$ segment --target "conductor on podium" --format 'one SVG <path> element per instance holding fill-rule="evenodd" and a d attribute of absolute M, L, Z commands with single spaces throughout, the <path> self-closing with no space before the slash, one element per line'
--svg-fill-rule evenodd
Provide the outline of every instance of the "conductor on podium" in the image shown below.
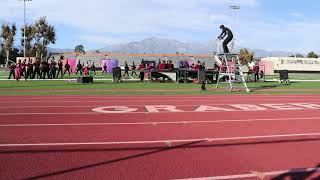
<path fill-rule="evenodd" d="M 223 25 L 221 25 L 220 28 L 222 31 L 222 32 L 218 38 L 219 40 L 223 40 L 224 39 L 223 43 L 223 47 L 224 53 L 230 53 L 228 48 L 227 45 L 231 42 L 233 38 L 233 34 L 231 30 Z"/>

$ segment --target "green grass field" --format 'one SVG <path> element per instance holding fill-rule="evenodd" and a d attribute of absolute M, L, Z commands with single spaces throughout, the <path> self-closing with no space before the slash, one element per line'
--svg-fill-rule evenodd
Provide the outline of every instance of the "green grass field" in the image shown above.
<path fill-rule="evenodd" d="M 320 73 L 289 73 L 289 79 L 296 80 L 316 80 L 320 81 Z M 275 74 L 274 76 L 268 76 L 267 75 L 266 80 L 278 80 L 279 78 L 279 74 Z"/>
<path fill-rule="evenodd" d="M 98 72 L 97 70 L 96 75 L 91 75 L 96 79 L 112 79 L 112 74 L 102 74 L 99 70 Z M 7 71 L 0 71 L 0 79 L 7 79 L 9 75 L 9 72 Z M 71 79 L 76 78 L 80 76 L 80 74 L 76 75 L 77 74 L 71 74 L 70 77 L 67 73 L 66 75 L 64 75 L 63 79 Z M 132 76 L 132 78 L 138 78 L 138 76 L 134 76 L 136 75 Z M 60 74 L 58 78 L 60 79 Z"/>
<path fill-rule="evenodd" d="M 109 74 L 105 76 L 98 72 L 94 79 L 94 84 L 82 84 L 66 80 L 35 81 L 26 81 L 22 79 L 18 82 L 11 80 L 0 80 L 0 95 L 4 96 L 9 95 L 200 95 L 223 94 L 247 94 L 245 91 L 229 92 L 227 88 L 229 84 L 222 84 L 219 89 L 215 89 L 215 84 L 208 84 L 207 87 L 208 91 L 202 92 L 201 93 L 199 84 L 188 84 L 166 83 L 157 83 L 159 82 L 146 83 L 134 81 L 128 81 L 121 83 L 114 83 L 110 81 L 100 80 L 103 79 L 110 79 L 113 77 Z M 264 82 L 262 83 L 248 83 L 249 88 L 253 90 L 252 94 L 320 94 L 320 82 L 293 82 L 289 84 L 283 84 L 276 82 Z M 8 72 L 0 71 L 0 78 L 4 79 L 8 76 Z M 320 76 L 320 75 L 316 76 L 312 75 L 303 76 L 299 75 L 300 79 Z M 67 76 L 64 78 L 76 78 L 76 75 L 72 75 L 71 77 Z M 294 75 L 289 75 L 290 79 Z M 271 78 L 277 78 L 276 76 Z"/>
<path fill-rule="evenodd" d="M 80 95 L 152 95 L 184 95 L 188 94 L 192 95 L 201 94 L 247 94 L 245 91 L 231 92 L 224 88 L 228 86 L 224 83 L 219 90 L 215 89 L 215 84 L 208 84 L 207 87 L 208 91 L 201 93 L 199 84 L 187 84 L 165 83 L 149 83 L 133 82 L 113 83 L 109 81 L 101 81 L 97 80 L 92 84 L 80 84 L 75 82 L 59 81 L 26 81 L 22 80 L 18 82 L 14 81 L 0 81 L 0 94 L 3 95 Z M 252 94 L 316 94 L 320 93 L 320 83 L 304 82 L 285 84 L 281 84 L 277 82 L 267 82 L 263 83 L 248 83 L 248 86 L 253 90 Z"/>

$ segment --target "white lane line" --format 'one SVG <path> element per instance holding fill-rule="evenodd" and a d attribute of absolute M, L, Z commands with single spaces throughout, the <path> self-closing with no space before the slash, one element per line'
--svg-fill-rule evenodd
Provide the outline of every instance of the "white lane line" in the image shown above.
<path fill-rule="evenodd" d="M 289 121 L 316 120 L 320 120 L 320 117 L 310 117 L 308 118 L 276 118 L 260 119 L 256 119 L 236 120 L 224 120 L 194 121 L 157 121 L 151 122 L 153 121 L 147 122 L 129 122 L 109 123 L 50 123 L 42 124 L 38 123 L 30 124 L 0 124 L 0 127 L 31 127 L 52 126 L 103 126 L 124 125 L 151 125 L 172 124 L 190 124 L 211 123 L 224 123 L 245 122 L 254 122 L 275 121 Z"/>
<path fill-rule="evenodd" d="M 118 103 L 122 102 L 124 103 L 128 103 L 128 100 L 109 100 L 111 101 L 106 100 L 102 101 L 98 100 L 94 101 L 87 101 L 81 100 L 83 101 L 71 100 L 65 100 L 61 101 L 53 100 L 46 100 L 42 101 L 38 100 L 34 100 L 30 101 L 16 101 L 0 102 L 0 104 L 20 103 L 50 103 L 56 103 L 54 102 L 61 103 L 79 103 L 83 102 L 88 103 L 104 103 L 102 102 L 109 103 Z M 196 99 L 192 100 L 178 99 L 156 99 L 158 97 L 155 97 L 155 99 L 145 100 L 143 99 L 139 100 L 139 102 L 158 102 L 156 103 L 163 102 L 206 102 L 210 101 L 219 102 L 227 102 L 232 101 L 230 102 L 239 101 L 244 101 L 244 99 Z M 285 101 L 296 100 L 297 97 L 293 98 L 295 99 L 281 98 L 265 98 L 261 99 L 251 98 L 245 99 L 246 102 L 250 101 L 254 101 L 256 102 L 260 100 L 262 101 L 266 101 L 270 100 L 275 101 Z M 319 99 L 311 98 L 303 98 L 304 101 L 319 101 Z"/>
<path fill-rule="evenodd" d="M 183 139 L 175 140 L 177 139 L 172 140 L 168 139 L 169 140 L 153 140 L 131 141 L 117 141 L 113 142 L 108 141 L 98 142 L 83 142 L 61 143 L 41 143 L 11 144 L 0 144 L 0 147 L 15 147 L 36 146 L 72 146 L 79 145 L 77 146 L 88 145 L 119 145 L 140 144 L 155 144 L 162 143 L 169 144 L 176 143 L 197 142 L 205 141 L 208 142 L 231 141 L 234 140 L 252 140 L 259 139 L 261 140 L 266 139 L 287 138 L 298 137 L 302 137 L 306 138 L 307 137 L 311 138 L 311 137 L 315 138 L 315 136 L 320 136 L 320 133 L 306 133 L 304 134 L 285 134 L 275 135 L 253 136 L 242 136 L 238 137 L 216 138 L 211 138 L 189 139 Z"/>
<path fill-rule="evenodd" d="M 307 168 L 305 169 L 301 169 L 283 170 L 278 171 L 262 172 L 254 172 L 246 174 L 231 175 L 221 176 L 204 177 L 198 178 L 193 178 L 177 179 L 174 180 L 223 180 L 238 179 L 251 178 L 255 177 L 258 178 L 263 179 L 268 176 L 278 176 L 284 174 L 291 175 L 297 173 L 316 172 L 320 171 L 320 168 Z"/>

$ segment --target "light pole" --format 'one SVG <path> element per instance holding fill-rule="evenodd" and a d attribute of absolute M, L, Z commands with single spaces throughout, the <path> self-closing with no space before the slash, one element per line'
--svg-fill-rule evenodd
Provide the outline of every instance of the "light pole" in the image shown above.
<path fill-rule="evenodd" d="M 18 1 L 23 1 L 24 3 L 24 38 L 23 36 L 24 40 L 24 57 L 26 57 L 26 46 L 25 48 L 26 44 L 26 1 L 33 1 L 31 0 L 20 0 Z"/>
<path fill-rule="evenodd" d="M 238 18 L 237 18 L 239 10 L 240 10 L 240 6 L 239 4 L 237 5 L 230 5 L 229 8 L 233 10 L 233 19 L 234 17 L 233 21 L 235 22 L 233 22 L 234 26 L 233 24 L 234 28 L 234 36 L 235 36 L 233 40 L 233 49 L 234 47 L 236 52 L 237 50 L 236 40 L 237 36 L 236 27 L 238 23 L 237 20 L 238 22 Z"/>

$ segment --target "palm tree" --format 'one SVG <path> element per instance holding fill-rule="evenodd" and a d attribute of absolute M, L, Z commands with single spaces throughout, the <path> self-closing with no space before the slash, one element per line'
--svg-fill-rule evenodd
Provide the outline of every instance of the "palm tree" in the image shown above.
<path fill-rule="evenodd" d="M 11 28 L 9 24 L 3 24 L 1 28 L 1 31 L 0 36 L 3 40 L 3 43 L 1 45 L 4 49 L 6 53 L 7 57 L 6 66 L 7 67 L 9 60 L 10 51 L 11 51 L 13 46 L 14 40 L 14 38 L 16 34 L 16 25 L 14 24 L 11 25 Z"/>
<path fill-rule="evenodd" d="M 47 21 L 46 18 L 47 17 L 42 17 L 35 23 L 34 28 L 35 26 L 35 32 L 34 36 L 35 38 L 35 42 L 34 46 L 37 51 L 37 53 L 38 51 L 41 58 L 42 58 L 46 55 L 47 51 L 47 46 L 50 44 L 55 44 L 56 39 L 55 36 L 55 30 L 54 26 L 50 26 Z"/>
<path fill-rule="evenodd" d="M 35 54 L 33 45 L 36 32 L 36 29 L 34 25 L 26 25 L 26 46 L 25 46 L 26 48 L 26 52 L 27 56 L 31 56 Z M 21 28 L 21 34 L 22 36 L 21 41 L 21 45 L 24 46 L 24 28 L 25 27 Z"/>
<path fill-rule="evenodd" d="M 85 54 L 86 53 L 84 49 L 84 47 L 81 43 L 80 45 L 77 45 L 74 50 L 75 53 L 78 54 L 82 53 Z"/>

